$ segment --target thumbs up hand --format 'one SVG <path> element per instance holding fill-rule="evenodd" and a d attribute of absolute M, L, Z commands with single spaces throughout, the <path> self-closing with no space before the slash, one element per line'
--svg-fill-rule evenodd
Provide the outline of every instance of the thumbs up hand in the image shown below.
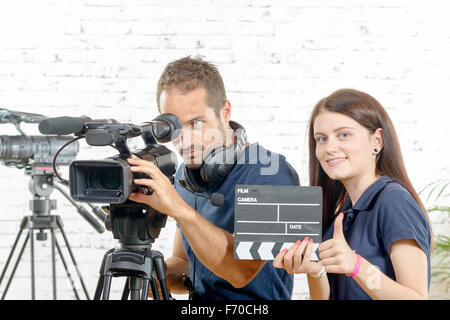
<path fill-rule="evenodd" d="M 343 213 L 341 213 L 335 218 L 334 227 L 333 238 L 322 243 L 318 248 L 320 255 L 320 261 L 328 273 L 336 273 L 343 274 L 352 272 L 357 260 L 357 256 L 348 245 L 345 239 L 343 231 Z"/>
<path fill-rule="evenodd" d="M 336 218 L 334 224 L 333 240 L 334 239 L 339 239 L 345 241 L 345 237 L 343 231 L 343 213 L 340 213 Z"/>

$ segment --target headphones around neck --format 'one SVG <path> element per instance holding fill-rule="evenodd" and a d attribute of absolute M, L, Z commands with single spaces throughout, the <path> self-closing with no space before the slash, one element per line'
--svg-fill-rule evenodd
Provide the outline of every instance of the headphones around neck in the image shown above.
<path fill-rule="evenodd" d="M 237 139 L 236 143 L 229 147 L 222 146 L 214 149 L 210 152 L 204 160 L 200 168 L 194 169 L 190 169 L 183 163 L 181 168 L 182 172 L 182 179 L 180 182 L 185 188 L 194 193 L 200 193 L 205 191 L 209 188 L 218 186 L 223 181 L 227 175 L 233 168 L 237 161 L 238 154 L 247 141 L 247 136 L 244 128 L 236 122 L 230 120 L 229 124 L 234 131 L 234 135 Z"/>

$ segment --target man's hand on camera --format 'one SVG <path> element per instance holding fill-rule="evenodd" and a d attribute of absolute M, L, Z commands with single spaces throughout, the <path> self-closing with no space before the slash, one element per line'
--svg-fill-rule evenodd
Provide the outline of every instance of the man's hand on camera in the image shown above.
<path fill-rule="evenodd" d="M 176 219 L 186 208 L 190 208 L 179 195 L 175 189 L 167 176 L 163 174 L 157 166 L 153 162 L 144 160 L 132 155 L 132 157 L 127 159 L 131 167 L 131 172 L 137 172 L 144 173 L 152 179 L 135 179 L 133 183 L 151 188 L 154 192 L 150 195 L 146 195 L 141 193 L 132 193 L 129 199 L 133 201 L 146 204 L 158 211 Z"/>

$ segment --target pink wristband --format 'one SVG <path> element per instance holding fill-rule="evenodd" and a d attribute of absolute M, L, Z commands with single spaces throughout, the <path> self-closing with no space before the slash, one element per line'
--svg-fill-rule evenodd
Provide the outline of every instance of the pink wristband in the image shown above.
<path fill-rule="evenodd" d="M 345 274 L 349 277 L 352 277 L 357 276 L 360 270 L 361 262 L 361 257 L 358 253 L 357 255 L 357 261 L 353 270 L 350 274 Z M 356 251 L 354 250 L 353 250 L 354 252 Z"/>

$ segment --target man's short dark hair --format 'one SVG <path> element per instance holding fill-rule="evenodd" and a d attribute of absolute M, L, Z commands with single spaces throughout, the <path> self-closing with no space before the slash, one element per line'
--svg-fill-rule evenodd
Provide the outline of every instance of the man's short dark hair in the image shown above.
<path fill-rule="evenodd" d="M 158 82 L 157 89 L 157 102 L 159 112 L 160 110 L 160 97 L 163 90 L 169 90 L 175 88 L 183 93 L 187 93 L 198 88 L 204 88 L 206 92 L 206 102 L 214 111 L 219 118 L 222 105 L 227 101 L 223 80 L 216 66 L 203 60 L 200 56 L 193 57 L 189 56 L 174 61 L 168 64 L 162 74 Z"/>

